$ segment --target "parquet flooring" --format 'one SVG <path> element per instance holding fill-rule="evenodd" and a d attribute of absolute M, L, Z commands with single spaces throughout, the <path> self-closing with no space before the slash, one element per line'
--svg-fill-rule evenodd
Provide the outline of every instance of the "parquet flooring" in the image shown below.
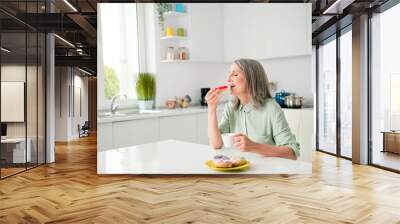
<path fill-rule="evenodd" d="M 131 176 L 127 175 L 109 176 L 97 176 L 96 171 L 96 137 L 92 137 L 65 144 L 56 144 L 56 163 L 39 167 L 21 174 L 0 181 L 0 223 L 212 223 L 350 223 L 400 223 L 400 175 L 368 166 L 353 165 L 351 162 L 318 152 L 314 154 L 312 175 L 297 175 L 283 176 L 277 175 L 247 176 L 243 175 L 231 176 L 184 176 L 180 175 L 160 176 Z"/>

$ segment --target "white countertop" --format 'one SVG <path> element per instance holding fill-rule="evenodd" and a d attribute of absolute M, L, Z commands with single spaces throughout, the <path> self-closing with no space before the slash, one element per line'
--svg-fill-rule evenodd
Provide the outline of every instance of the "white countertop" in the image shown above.
<path fill-rule="evenodd" d="M 153 111 L 158 111 L 160 112 L 148 113 L 129 114 L 124 116 L 104 117 L 98 116 L 97 121 L 99 123 L 106 123 L 122 121 L 130 120 L 143 119 L 159 117 L 168 116 L 172 116 L 189 114 L 206 113 L 207 111 L 207 106 L 193 105 L 194 106 L 190 106 L 187 108 L 178 108 L 174 109 L 162 108 L 156 109 Z M 223 110 L 223 105 L 217 108 L 218 112 Z"/>
<path fill-rule="evenodd" d="M 244 153 L 234 149 L 213 150 L 210 146 L 174 140 L 168 140 L 147 144 L 103 151 L 98 151 L 97 160 L 97 170 L 98 174 L 312 174 L 312 164 L 307 162 L 291 160 L 279 158 L 265 157 L 252 153 Z M 206 161 L 212 159 L 213 155 L 222 153 L 228 155 L 237 155 L 244 156 L 250 163 L 250 168 L 242 172 L 220 172 L 212 170 L 205 165 Z"/>

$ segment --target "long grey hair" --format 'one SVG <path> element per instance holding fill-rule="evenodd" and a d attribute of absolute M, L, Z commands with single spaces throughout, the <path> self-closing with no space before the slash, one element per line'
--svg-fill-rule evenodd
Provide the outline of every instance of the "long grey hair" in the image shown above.
<path fill-rule="evenodd" d="M 233 62 L 243 71 L 247 82 L 247 87 L 250 93 L 251 99 L 254 107 L 257 108 L 264 104 L 265 100 L 272 98 L 269 88 L 269 84 L 267 76 L 263 67 L 260 62 L 252 59 L 238 59 Z M 240 104 L 240 100 L 235 96 L 233 99 L 234 110 L 238 109 Z"/>

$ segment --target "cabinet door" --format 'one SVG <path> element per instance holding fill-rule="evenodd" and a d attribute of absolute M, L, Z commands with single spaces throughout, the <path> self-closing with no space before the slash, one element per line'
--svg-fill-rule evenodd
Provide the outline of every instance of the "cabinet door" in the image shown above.
<path fill-rule="evenodd" d="M 197 123 L 196 114 L 192 115 L 184 115 L 176 116 L 160 117 L 160 125 L 159 130 L 160 136 L 160 140 L 166 140 L 170 139 L 179 140 L 196 143 L 197 141 Z"/>
<path fill-rule="evenodd" d="M 209 145 L 208 132 L 208 114 L 206 113 L 199 113 L 197 116 L 197 122 L 198 126 L 197 139 L 198 143 L 201 144 Z M 222 116 L 222 110 L 218 110 L 217 113 L 217 118 L 219 122 Z"/>
<path fill-rule="evenodd" d="M 297 140 L 299 139 L 299 133 L 301 114 L 301 110 L 295 109 L 284 109 L 283 112 L 284 110 L 285 117 L 288 123 L 289 127 L 294 135 L 295 135 Z"/>
<path fill-rule="evenodd" d="M 112 139 L 113 138 L 112 131 L 112 123 L 98 123 L 97 134 L 97 150 L 100 151 L 108 150 L 113 148 Z"/>
<path fill-rule="evenodd" d="M 196 61 L 202 61 L 223 62 L 223 4 L 213 4 L 190 4 L 190 32 L 188 37 L 192 40 L 191 51 L 189 53 L 191 60 Z"/>
<path fill-rule="evenodd" d="M 226 62 L 231 62 L 239 58 L 250 58 L 259 59 L 264 57 L 266 46 L 265 38 L 266 34 L 262 24 L 266 21 L 261 20 L 261 14 L 257 13 L 260 9 L 259 7 L 264 4 L 232 4 L 224 4 L 224 58 Z"/>
<path fill-rule="evenodd" d="M 208 135 L 208 114 L 206 113 L 201 113 L 197 115 L 198 130 L 197 135 L 197 139 L 199 144 L 203 144 L 207 145 L 209 144 Z"/>
<path fill-rule="evenodd" d="M 299 137 L 298 137 L 301 148 L 300 156 L 299 160 L 306 161 L 310 162 L 312 159 L 312 154 L 315 149 L 314 138 L 315 134 L 314 127 L 314 111 L 311 109 L 303 109 L 301 114 L 300 121 L 300 130 Z"/>
<path fill-rule="evenodd" d="M 251 3 L 249 4 L 225 4 L 223 9 L 224 13 L 224 57 L 225 61 L 232 61 L 238 58 L 246 58 L 263 59 L 303 55 L 311 55 L 311 25 L 309 21 L 311 20 L 311 4 L 265 4 Z"/>
<path fill-rule="evenodd" d="M 133 146 L 141 144 L 150 143 L 158 141 L 158 118 L 151 119 L 142 119 L 126 121 L 117 122 L 113 123 L 113 144 L 114 148 L 118 148 L 122 147 Z"/>
<path fill-rule="evenodd" d="M 313 148 L 314 124 L 314 114 L 312 109 L 284 109 L 285 116 L 288 122 L 290 128 L 292 132 L 295 136 L 297 141 L 300 145 L 300 155 L 299 160 L 304 161 L 311 162 Z"/>

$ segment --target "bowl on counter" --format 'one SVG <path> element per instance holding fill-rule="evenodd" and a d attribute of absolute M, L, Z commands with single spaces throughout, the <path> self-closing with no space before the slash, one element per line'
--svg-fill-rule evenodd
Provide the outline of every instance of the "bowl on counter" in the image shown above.
<path fill-rule="evenodd" d="M 286 90 L 281 90 L 281 91 L 276 93 L 275 95 L 275 99 L 278 104 L 283 108 L 285 108 L 286 107 L 285 102 L 285 97 L 290 95 L 291 94 L 285 91 Z"/>
<path fill-rule="evenodd" d="M 169 109 L 175 109 L 178 103 L 176 99 L 168 99 L 166 102 L 166 107 Z"/>

